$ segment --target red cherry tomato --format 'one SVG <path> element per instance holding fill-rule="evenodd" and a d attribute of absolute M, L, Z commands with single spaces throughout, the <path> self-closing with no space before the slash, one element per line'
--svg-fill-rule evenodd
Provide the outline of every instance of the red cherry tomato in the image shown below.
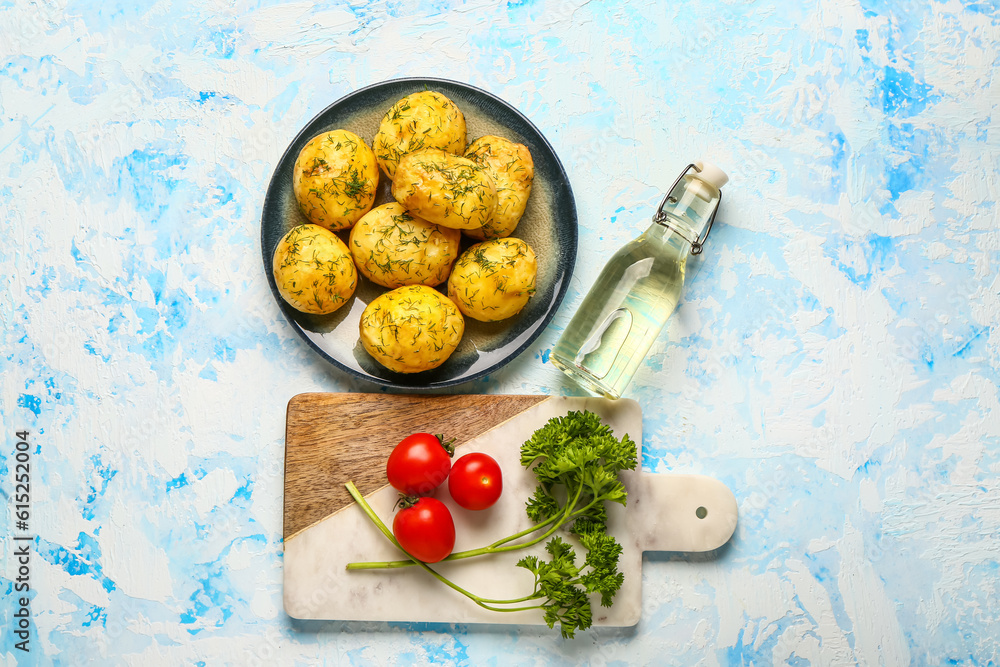
<path fill-rule="evenodd" d="M 393 522 L 393 535 L 405 551 L 417 559 L 427 563 L 436 563 L 449 555 L 454 548 L 456 532 L 452 516 L 447 506 L 436 498 L 422 497 L 417 499 L 404 498 L 402 502 L 403 508 L 397 512 Z"/>
<path fill-rule="evenodd" d="M 451 442 L 443 443 L 441 437 L 426 433 L 416 433 L 405 438 L 395 447 L 388 458 L 386 470 L 388 479 L 391 485 L 405 495 L 428 495 L 447 479 L 451 466 Z"/>
<path fill-rule="evenodd" d="M 449 480 L 449 492 L 457 504 L 466 509 L 473 510 L 481 510 L 492 506 L 499 498 L 502 492 L 502 476 L 500 467 L 494 459 L 486 454 L 477 452 L 464 455 L 453 463 Z"/>

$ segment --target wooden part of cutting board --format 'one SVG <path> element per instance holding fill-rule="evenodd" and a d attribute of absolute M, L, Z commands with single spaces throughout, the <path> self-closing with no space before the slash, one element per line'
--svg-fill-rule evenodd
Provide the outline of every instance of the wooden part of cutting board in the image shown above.
<path fill-rule="evenodd" d="M 286 541 L 308 527 L 339 511 L 353 502 L 343 485 L 351 479 L 365 496 L 387 485 L 385 463 L 393 447 L 402 439 L 412 433 L 426 431 L 443 434 L 460 445 L 490 430 L 547 398 L 536 395 L 405 395 L 342 393 L 307 393 L 294 396 L 287 406 L 283 536 Z"/>

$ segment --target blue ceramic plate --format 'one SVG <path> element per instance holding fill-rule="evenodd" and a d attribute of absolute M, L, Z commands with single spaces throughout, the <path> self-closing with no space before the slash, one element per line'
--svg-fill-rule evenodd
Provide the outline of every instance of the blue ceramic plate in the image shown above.
<path fill-rule="evenodd" d="M 497 370 L 524 351 L 545 328 L 564 297 L 574 265 L 577 247 L 577 216 L 574 198 L 564 169 L 549 143 L 529 120 L 509 104 L 491 94 L 465 84 L 441 79 L 409 78 L 379 83 L 353 92 L 325 109 L 296 136 L 276 167 L 265 198 L 262 217 L 262 252 L 265 271 L 274 296 L 291 324 L 303 339 L 326 360 L 351 375 L 391 388 L 409 390 L 443 388 L 474 380 Z M 359 340 L 359 320 L 364 307 L 385 290 L 359 275 L 359 287 L 351 300 L 331 315 L 319 316 L 304 314 L 290 307 L 279 295 L 271 268 L 272 255 L 279 240 L 293 226 L 307 222 L 297 206 L 292 189 L 292 170 L 296 156 L 309 139 L 325 131 L 347 128 L 370 144 L 387 109 L 400 98 L 420 90 L 435 90 L 447 96 L 465 113 L 469 141 L 486 134 L 502 136 L 529 147 L 536 168 L 533 189 L 524 215 L 513 235 L 526 241 L 534 250 L 538 260 L 537 291 L 519 315 L 498 323 L 483 323 L 467 318 L 465 334 L 456 352 L 439 368 L 415 374 L 399 374 L 383 368 L 365 351 Z M 392 201 L 389 180 L 381 173 L 375 206 Z M 474 242 L 463 240 L 463 250 Z M 437 288 L 446 294 L 446 283 Z M 348 231 L 340 234 L 346 244 Z"/>

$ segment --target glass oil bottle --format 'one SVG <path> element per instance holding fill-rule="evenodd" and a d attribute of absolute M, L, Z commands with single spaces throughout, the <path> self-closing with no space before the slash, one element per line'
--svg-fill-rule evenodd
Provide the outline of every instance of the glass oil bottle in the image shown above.
<path fill-rule="evenodd" d="M 620 397 L 674 310 L 684 283 L 687 258 L 701 253 L 721 201 L 721 187 L 728 182 L 728 176 L 713 164 L 701 161 L 688 165 L 663 197 L 648 229 L 616 252 L 604 268 L 551 353 L 551 362 L 589 391 L 613 399 Z"/>

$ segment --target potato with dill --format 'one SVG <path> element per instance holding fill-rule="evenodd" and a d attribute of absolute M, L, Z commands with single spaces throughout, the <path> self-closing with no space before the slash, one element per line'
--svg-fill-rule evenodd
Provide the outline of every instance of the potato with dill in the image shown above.
<path fill-rule="evenodd" d="M 400 161 L 392 185 L 392 195 L 410 213 L 442 226 L 465 230 L 480 228 L 491 219 L 496 206 L 497 194 L 495 184 L 485 169 L 467 158 L 451 154 L 439 149 L 425 149 L 404 156 Z"/>
<path fill-rule="evenodd" d="M 372 301 L 362 313 L 359 326 L 361 344 L 373 358 L 389 370 L 400 373 L 417 373 L 438 367 L 448 359 L 457 347 L 464 332 L 464 319 L 454 303 L 435 289 L 422 285 L 399 287 L 384 293 Z"/>
<path fill-rule="evenodd" d="M 357 273 L 349 249 L 332 231 L 310 223 L 297 226 L 288 231 L 276 246 L 272 262 L 273 273 L 278 290 L 283 299 L 298 311 L 314 314 L 329 314 L 334 312 L 350 299 L 357 285 Z"/>
<path fill-rule="evenodd" d="M 349 245 L 358 270 L 371 281 L 388 288 L 420 284 L 434 287 L 445 281 L 460 250 L 461 236 L 459 230 L 442 227 L 410 214 L 396 201 L 374 208 L 356 223 L 350 234 Z"/>
<path fill-rule="evenodd" d="M 466 123 L 463 113 L 452 101 L 442 94 L 434 91 L 421 91 L 409 95 L 396 102 L 385 114 L 373 141 L 373 147 L 379 165 L 390 179 L 394 178 L 395 171 L 402 156 L 424 148 L 437 148 L 456 154 L 462 154 L 466 147 Z"/>
<path fill-rule="evenodd" d="M 313 137 L 300 151 L 293 168 L 293 192 L 301 210 L 309 221 L 333 231 L 347 229 L 372 208 L 380 175 L 374 153 L 356 134 L 345 130 L 335 130 Z"/>
<path fill-rule="evenodd" d="M 472 142 L 466 150 L 465 156 L 485 169 L 493 180 L 497 191 L 497 202 L 492 218 L 480 228 L 465 230 L 466 235 L 479 240 L 509 236 L 514 231 L 524 212 L 531 192 L 534 175 L 534 165 L 529 149 L 525 146 L 499 136 L 485 135 Z"/>
<path fill-rule="evenodd" d="M 535 254 L 528 244 L 520 239 L 508 237 L 489 240 L 472 246 L 459 257 L 448 281 L 448 294 L 465 316 L 484 322 L 498 321 L 514 316 L 522 310 L 534 293 L 537 267 Z"/>

